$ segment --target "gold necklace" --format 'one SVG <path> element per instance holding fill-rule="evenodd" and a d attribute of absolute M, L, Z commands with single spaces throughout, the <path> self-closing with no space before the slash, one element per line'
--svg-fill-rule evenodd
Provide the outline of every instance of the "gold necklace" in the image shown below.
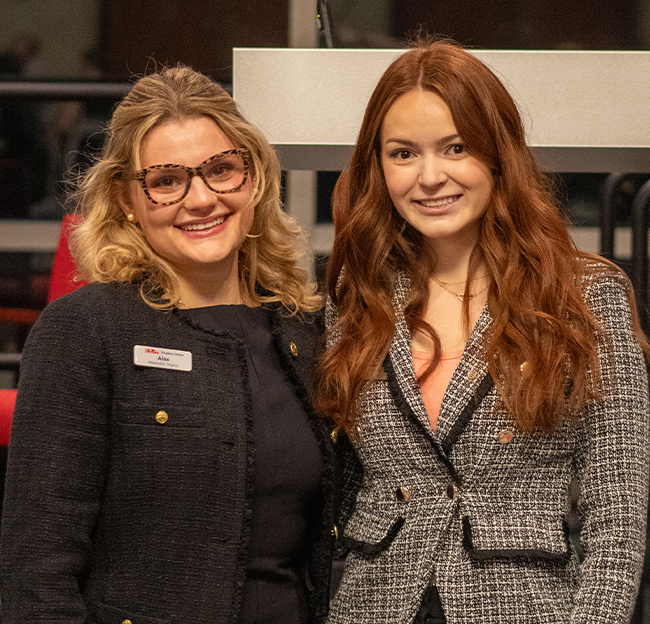
<path fill-rule="evenodd" d="M 442 289 L 455 296 L 462 302 L 464 302 L 466 298 L 470 300 L 476 296 L 484 292 L 489 288 L 489 284 L 482 289 L 472 294 L 467 295 L 467 296 L 462 293 L 458 293 L 446 287 L 446 283 L 440 281 L 433 275 L 432 278 Z M 457 284 L 463 283 L 462 281 Z"/>
<path fill-rule="evenodd" d="M 468 281 L 466 280 L 468 279 L 457 282 L 452 283 L 450 282 L 443 282 L 434 278 L 438 283 L 442 285 L 443 284 L 447 286 L 453 286 L 457 285 L 464 284 Z M 483 279 L 490 276 L 488 273 L 484 275 L 473 278 L 474 281 L 479 281 L 477 280 Z"/>

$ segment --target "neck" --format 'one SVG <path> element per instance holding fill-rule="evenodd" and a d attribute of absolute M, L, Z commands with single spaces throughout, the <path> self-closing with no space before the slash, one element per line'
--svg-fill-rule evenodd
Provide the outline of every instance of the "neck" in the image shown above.
<path fill-rule="evenodd" d="M 236 263 L 225 271 L 210 271 L 207 266 L 204 270 L 196 271 L 191 274 L 176 272 L 179 280 L 180 307 L 187 308 L 204 307 L 216 305 L 231 305 L 244 303 L 241 291 L 237 264 Z"/>
<path fill-rule="evenodd" d="M 472 241 L 469 245 L 445 244 L 445 241 L 436 241 L 435 247 L 432 246 L 435 256 L 435 277 L 443 282 L 452 283 L 458 283 L 466 281 L 468 278 L 471 254 L 476 244 Z M 484 262 L 480 262 L 474 273 L 474 277 L 482 275 L 487 272 Z"/>
<path fill-rule="evenodd" d="M 228 288 L 214 289 L 210 292 L 203 290 L 199 291 L 189 288 L 181 288 L 180 291 L 179 307 L 184 308 L 192 308 L 205 307 L 217 305 L 233 305 L 242 304 L 244 301 L 239 289 L 239 284 L 236 288 Z"/>

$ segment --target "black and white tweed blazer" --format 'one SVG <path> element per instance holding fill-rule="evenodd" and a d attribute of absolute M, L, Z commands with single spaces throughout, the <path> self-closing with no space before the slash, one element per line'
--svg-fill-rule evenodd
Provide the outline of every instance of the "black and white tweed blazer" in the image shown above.
<path fill-rule="evenodd" d="M 360 405 L 359 442 L 340 441 L 347 449 L 344 498 L 339 534 L 342 545 L 349 549 L 344 575 L 329 617 L 330 624 L 412 624 L 427 584 L 436 583 L 449 624 L 562 624 L 621 624 L 629 620 L 636 595 L 644 554 L 649 462 L 649 426 L 648 379 L 642 354 L 631 327 L 627 282 L 621 277 L 585 278 L 585 298 L 608 335 L 614 359 L 601 355 L 603 375 L 613 381 L 604 400 L 590 403 L 581 415 L 552 434 L 519 431 L 510 415 L 498 406 L 496 392 L 484 358 L 484 337 L 492 321 L 487 306 L 478 320 L 445 395 L 435 433 L 431 428 L 413 370 L 409 331 L 401 311 L 410 283 L 402 274 L 396 278 L 394 304 L 397 314 L 396 333 L 381 375 L 369 383 Z M 584 559 L 581 563 L 569 542 L 565 523 L 569 484 L 575 475 L 581 487 L 578 513 L 583 525 L 581 539 Z M 329 324 L 335 319 L 335 310 L 329 309 Z"/>

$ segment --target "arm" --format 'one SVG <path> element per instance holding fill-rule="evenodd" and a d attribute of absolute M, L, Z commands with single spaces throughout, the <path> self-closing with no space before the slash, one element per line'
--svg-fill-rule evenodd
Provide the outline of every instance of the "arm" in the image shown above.
<path fill-rule="evenodd" d="M 91 306 L 78 305 L 84 298 L 75 296 L 75 305 L 70 304 L 69 297 L 59 300 L 46 309 L 31 333 L 25 348 L 10 446 L 0 548 L 0 574 L 3 624 L 53 621 L 80 623 L 86 621 L 87 614 L 80 592 L 79 583 L 90 557 L 92 531 L 99 512 L 108 458 L 108 420 L 110 412 L 109 373 L 96 325 L 92 322 L 96 315 Z"/>
<path fill-rule="evenodd" d="M 611 360 L 605 355 L 608 345 L 600 344 L 600 358 L 606 390 L 603 400 L 589 404 L 582 420 L 580 450 L 576 459 L 577 472 L 581 487 L 579 514 L 583 522 L 582 541 L 586 557 L 580 567 L 579 581 L 571 620 L 572 624 L 621 623 L 629 621 L 637 593 L 644 553 L 648 490 L 649 454 L 649 430 L 648 379 L 642 354 L 632 330 L 627 287 L 622 281 L 607 278 L 592 285 L 588 297 L 589 305 L 600 321 L 609 339 L 612 352 Z"/>

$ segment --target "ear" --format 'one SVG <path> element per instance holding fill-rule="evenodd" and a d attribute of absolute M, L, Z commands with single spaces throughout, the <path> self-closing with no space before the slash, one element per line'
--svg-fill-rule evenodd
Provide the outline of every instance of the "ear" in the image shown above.
<path fill-rule="evenodd" d="M 122 181 L 114 181 L 113 192 L 114 199 L 119 205 L 130 223 L 135 224 L 137 223 L 137 217 L 134 216 L 136 212 L 132 204 L 133 204 L 130 191 L 129 184 Z"/>

